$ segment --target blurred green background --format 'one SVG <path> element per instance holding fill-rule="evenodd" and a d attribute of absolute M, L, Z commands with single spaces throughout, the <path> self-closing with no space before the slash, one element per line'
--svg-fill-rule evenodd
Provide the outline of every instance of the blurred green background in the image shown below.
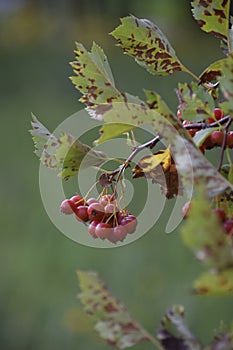
<path fill-rule="evenodd" d="M 90 48 L 92 41 L 99 43 L 108 55 L 116 83 L 120 90 L 143 96 L 142 88 L 153 89 L 161 94 L 175 112 L 177 102 L 174 90 L 178 81 L 190 81 L 190 77 L 182 73 L 165 78 L 151 76 L 117 48 L 113 39 L 108 34 L 119 22 L 119 18 L 130 13 L 154 21 L 168 37 L 182 61 L 198 75 L 208 64 L 222 56 L 218 40 L 202 32 L 191 16 L 189 1 L 149 0 L 76 1 L 34 0 L 0 0 L 0 57 L 1 77 L 0 81 L 1 115 L 1 217 L 0 314 L 0 347 L 5 350 L 92 349 L 109 349 L 93 331 L 91 322 L 84 314 L 76 297 L 78 286 L 75 269 L 97 270 L 114 292 L 129 308 L 134 316 L 153 333 L 166 310 L 173 304 L 185 305 L 187 321 L 195 334 L 204 342 L 208 342 L 212 336 L 212 330 L 219 325 L 220 319 L 229 324 L 232 314 L 232 299 L 228 297 L 198 297 L 191 294 L 191 282 L 202 271 L 200 266 L 182 245 L 178 230 L 168 236 L 164 232 L 172 202 L 167 208 L 154 228 L 142 238 L 134 243 L 118 249 L 103 250 L 90 248 L 76 244 L 57 231 L 49 219 L 41 202 L 38 179 L 38 160 L 33 153 L 33 145 L 28 132 L 32 111 L 52 130 L 67 117 L 82 108 L 78 101 L 79 95 L 68 79 L 72 72 L 68 62 L 73 60 L 74 41 L 78 41 Z M 151 349 L 151 344 L 135 346 L 135 349 Z"/>

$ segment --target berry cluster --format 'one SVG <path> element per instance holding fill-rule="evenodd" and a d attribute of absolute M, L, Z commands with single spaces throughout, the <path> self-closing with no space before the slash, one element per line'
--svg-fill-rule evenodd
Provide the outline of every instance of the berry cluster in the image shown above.
<path fill-rule="evenodd" d="M 85 199 L 79 195 L 75 195 L 69 199 L 66 199 L 61 203 L 60 208 L 61 212 L 68 215 L 74 214 L 77 220 L 85 223 L 89 222 L 88 233 L 94 238 L 107 239 L 113 243 L 124 240 L 127 234 L 131 234 L 135 232 L 137 224 L 137 220 L 135 216 L 130 214 L 126 209 L 120 209 L 114 196 L 110 194 L 100 195 L 99 199 L 93 198 Z"/>
<path fill-rule="evenodd" d="M 201 147 L 201 150 L 204 152 L 206 148 L 207 150 L 211 149 L 215 147 L 221 147 L 223 143 L 224 137 L 224 132 L 220 130 L 215 130 L 208 136 L 204 142 Z M 215 108 L 213 111 L 213 117 L 209 117 L 204 121 L 208 124 L 211 124 L 220 120 L 224 117 L 224 115 L 223 111 L 219 108 Z M 233 147 L 233 132 L 227 132 L 226 141 L 226 146 L 232 149 Z M 179 110 L 178 109 L 177 114 L 178 119 L 182 121 L 183 126 L 187 126 L 193 124 L 192 122 L 183 119 L 181 115 L 181 111 Z M 191 135 L 189 136 L 194 137 L 198 129 L 188 129 L 187 132 Z"/>
<path fill-rule="evenodd" d="M 233 217 L 228 218 L 225 212 L 222 208 L 215 208 L 217 209 L 213 209 L 213 211 L 217 216 L 220 222 L 222 223 L 225 233 L 230 236 L 233 236 Z M 182 211 L 182 216 L 185 218 L 187 218 L 190 212 L 191 208 L 191 202 L 188 202 L 183 206 Z"/>
<path fill-rule="evenodd" d="M 233 217 L 229 218 L 228 219 L 224 210 L 220 208 L 216 208 L 218 209 L 214 209 L 214 211 L 218 217 L 220 221 L 223 225 L 224 230 L 227 235 L 232 236 L 233 236 Z"/>

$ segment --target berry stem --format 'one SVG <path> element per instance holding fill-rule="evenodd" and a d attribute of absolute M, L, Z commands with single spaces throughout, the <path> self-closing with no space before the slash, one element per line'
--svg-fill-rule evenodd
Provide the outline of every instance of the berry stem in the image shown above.
<path fill-rule="evenodd" d="M 116 183 L 113 195 L 115 195 L 117 191 L 117 185 L 121 177 L 125 170 L 129 165 L 133 158 L 142 150 L 146 148 L 152 148 L 159 142 L 160 138 L 161 137 L 157 136 L 156 137 L 149 141 L 145 143 L 135 147 L 132 152 L 121 167 L 117 169 L 113 172 L 111 174 L 112 179 L 114 175 L 117 174 Z"/>
<path fill-rule="evenodd" d="M 218 165 L 217 169 L 219 172 L 222 166 L 224 155 L 224 154 L 226 147 L 227 133 L 230 126 L 232 122 L 232 118 L 230 116 L 226 124 L 224 133 L 223 142 L 222 144 L 220 156 Z"/>

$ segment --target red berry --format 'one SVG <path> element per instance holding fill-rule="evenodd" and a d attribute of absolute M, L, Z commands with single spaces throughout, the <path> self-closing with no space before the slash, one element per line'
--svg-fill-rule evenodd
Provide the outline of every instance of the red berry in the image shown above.
<path fill-rule="evenodd" d="M 78 221 L 85 222 L 89 221 L 88 212 L 87 213 L 88 206 L 80 206 L 76 208 L 75 213 L 76 218 Z"/>
<path fill-rule="evenodd" d="M 233 218 L 229 218 L 231 219 L 226 220 L 223 225 L 226 233 L 228 235 L 233 236 Z"/>
<path fill-rule="evenodd" d="M 121 221 L 127 217 L 129 215 L 130 215 L 129 211 L 121 210 L 117 213 L 117 218 L 118 224 L 121 224 Z"/>
<path fill-rule="evenodd" d="M 219 108 L 215 108 L 214 111 L 214 115 L 216 120 L 219 120 L 223 118 L 224 116 L 224 115 L 223 111 Z"/>
<path fill-rule="evenodd" d="M 105 214 L 103 205 L 102 205 L 99 203 L 92 203 L 88 208 L 88 212 L 89 220 L 91 221 L 96 220 L 94 221 L 99 221 L 99 222 L 103 220 Z"/>
<path fill-rule="evenodd" d="M 102 239 L 104 239 L 108 237 L 108 236 L 112 234 L 113 230 L 113 229 L 109 224 L 101 222 L 102 223 L 98 223 L 95 229 L 95 232 L 96 236 Z"/>
<path fill-rule="evenodd" d="M 89 225 L 88 230 L 89 234 L 94 238 L 97 238 L 96 233 L 95 235 L 96 226 L 100 223 L 97 221 L 92 221 Z"/>
<path fill-rule="evenodd" d="M 127 234 L 127 226 L 119 225 L 115 227 L 114 226 L 113 233 L 113 234 L 118 241 L 123 241 L 125 238 Z"/>
<path fill-rule="evenodd" d="M 119 210 L 117 206 L 114 204 L 110 203 L 106 205 L 104 209 L 106 214 L 111 214 L 115 213 Z"/>
<path fill-rule="evenodd" d="M 73 214 L 75 209 L 76 209 L 76 208 L 72 201 L 68 199 L 66 199 L 61 203 L 60 208 L 61 212 L 67 215 Z"/>
<path fill-rule="evenodd" d="M 210 136 L 210 138 L 211 142 L 215 145 L 221 146 L 223 142 L 224 134 L 222 131 L 214 131 Z"/>
<path fill-rule="evenodd" d="M 86 202 L 87 205 L 89 205 L 93 203 L 99 203 L 99 202 L 96 198 L 90 197 L 92 198 L 89 198 Z"/>
<path fill-rule="evenodd" d="M 115 196 L 110 194 L 106 195 L 103 195 L 100 199 L 100 203 L 104 206 L 115 201 Z"/>
<path fill-rule="evenodd" d="M 227 133 L 227 138 L 226 143 L 229 148 L 233 148 L 233 132 L 232 131 Z"/>
<path fill-rule="evenodd" d="M 121 225 L 126 227 L 127 231 L 127 233 L 134 233 L 136 229 L 137 223 L 137 221 L 136 217 L 132 215 L 128 215 L 126 218 L 122 219 L 121 224 Z"/>
<path fill-rule="evenodd" d="M 218 217 L 221 222 L 224 222 L 226 219 L 226 214 L 224 210 L 220 208 L 215 209 L 214 211 Z"/>
<path fill-rule="evenodd" d="M 70 200 L 77 206 L 81 206 L 85 205 L 85 200 L 80 195 L 76 195 L 70 198 Z"/>
<path fill-rule="evenodd" d="M 208 136 L 205 140 L 202 146 L 206 147 L 204 148 L 207 149 L 212 149 L 214 146 L 214 144 L 213 144 L 210 136 Z"/>

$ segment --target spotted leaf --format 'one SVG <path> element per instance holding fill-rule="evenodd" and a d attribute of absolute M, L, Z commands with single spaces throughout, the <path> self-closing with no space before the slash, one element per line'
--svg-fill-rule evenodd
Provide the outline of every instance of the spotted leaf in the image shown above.
<path fill-rule="evenodd" d="M 173 48 L 170 44 L 166 37 L 156 25 L 150 21 L 145 19 L 139 19 L 132 15 L 121 19 L 121 25 L 116 28 L 111 34 L 117 39 L 117 45 L 123 48 L 124 52 L 135 58 L 136 62 L 143 66 L 145 68 L 151 73 L 157 75 L 163 75 L 172 74 L 177 71 L 187 70 L 185 68 L 178 59 Z"/>
<path fill-rule="evenodd" d="M 101 152 L 92 150 L 89 146 L 82 143 L 71 135 L 63 132 L 59 137 L 56 137 L 43 126 L 35 116 L 33 116 L 32 127 L 31 134 L 32 134 L 35 147 L 35 152 L 40 158 L 41 163 L 49 168 L 60 171 L 59 175 L 63 178 L 67 179 L 76 174 L 80 169 L 80 165 L 84 168 L 100 165 L 107 157 Z"/>
<path fill-rule="evenodd" d="M 212 1 L 206 0 L 194 0 L 191 2 L 193 15 L 197 21 L 203 31 L 210 33 L 223 39 L 228 39 L 228 32 L 229 14 L 230 0 L 216 0 Z"/>
<path fill-rule="evenodd" d="M 176 349 L 183 350 L 202 350 L 203 348 L 199 342 L 194 336 L 189 329 L 184 319 L 184 310 L 183 306 L 176 305 L 169 309 L 161 321 L 161 328 L 157 332 L 157 337 L 161 342 L 162 345 L 165 350 L 172 350 Z"/>
<path fill-rule="evenodd" d="M 211 273 L 205 273 L 200 276 L 194 283 L 194 290 L 197 294 L 204 295 L 233 295 L 233 268 L 229 268 L 224 270 L 216 272 L 217 271 L 215 271 Z"/>
<path fill-rule="evenodd" d="M 78 296 L 79 299 L 83 305 L 86 312 L 94 318 L 95 322 L 95 329 L 99 334 L 108 344 L 116 347 L 122 349 L 132 346 L 142 341 L 149 340 L 148 333 L 142 328 L 140 324 L 135 321 L 129 313 L 126 307 L 111 294 L 107 287 L 95 272 L 91 272 L 77 271 L 81 292 Z"/>
<path fill-rule="evenodd" d="M 215 104 L 213 97 L 209 93 L 205 87 L 196 83 L 192 82 L 191 84 L 183 83 L 179 83 L 176 91 L 179 101 L 179 109 L 182 115 L 185 120 L 196 121 L 200 121 L 209 117 L 213 117 L 213 111 Z"/>
<path fill-rule="evenodd" d="M 233 266 L 233 254 L 231 238 L 226 235 L 220 222 L 216 214 L 212 211 L 210 202 L 205 195 L 205 189 L 202 185 L 196 188 L 197 192 L 191 203 L 191 208 L 188 215 L 188 219 L 184 224 L 182 231 L 182 237 L 185 244 L 187 246 L 192 250 L 198 260 L 210 268 L 213 268 L 217 270 L 221 270 L 229 266 Z"/>

